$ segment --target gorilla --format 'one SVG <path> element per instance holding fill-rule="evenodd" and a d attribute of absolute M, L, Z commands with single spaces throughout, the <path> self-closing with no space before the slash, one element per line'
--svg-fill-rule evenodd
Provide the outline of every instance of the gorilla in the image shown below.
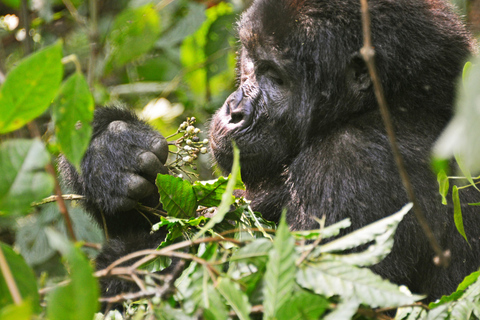
<path fill-rule="evenodd" d="M 398 173 L 365 64 L 358 54 L 363 42 L 359 0 L 256 0 L 242 16 L 238 24 L 240 47 L 238 51 L 238 88 L 212 118 L 210 130 L 211 150 L 218 165 L 227 173 L 232 165 L 232 140 L 240 148 L 241 174 L 246 186 L 245 196 L 252 201 L 252 207 L 267 219 L 277 222 L 283 209 L 287 208 L 287 220 L 293 230 L 318 228 L 311 216 L 325 216 L 327 225 L 348 217 L 352 222 L 351 231 L 398 211 L 408 200 Z M 429 300 L 451 293 L 466 275 L 478 268 L 480 260 L 480 212 L 472 207 L 463 207 L 463 217 L 471 248 L 455 229 L 452 206 L 442 206 L 435 176 L 428 167 L 431 147 L 451 117 L 456 81 L 475 43 L 450 6 L 441 0 L 370 0 L 373 45 L 376 53 L 376 63 L 393 119 L 399 145 L 418 200 L 442 248 L 451 250 L 450 268 L 440 268 L 433 264 L 434 254 L 413 214 L 409 212 L 398 228 L 392 253 L 371 269 L 396 283 L 407 285 L 413 292 L 427 294 Z M 78 192 L 86 196 L 85 207 L 109 233 L 110 239 L 97 259 L 97 268 L 103 268 L 119 257 L 135 250 L 155 247 L 166 234 L 160 232 L 150 235 L 150 222 L 156 217 L 138 213 L 135 207 L 138 202 L 154 206 L 159 202 L 153 181 L 157 173 L 166 173 L 167 143 L 163 137 L 126 110 L 103 108 L 96 111 L 91 144 L 83 160 L 81 175 L 65 162 L 62 166 L 66 181 Z M 111 296 L 131 289 L 130 285 L 114 278 L 102 282 L 104 295 Z M 462 203 L 476 202 L 468 192 L 462 193 Z"/>

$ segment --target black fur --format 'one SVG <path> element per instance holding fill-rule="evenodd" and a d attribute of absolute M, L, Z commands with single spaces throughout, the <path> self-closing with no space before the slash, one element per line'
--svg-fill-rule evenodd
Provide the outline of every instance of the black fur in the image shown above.
<path fill-rule="evenodd" d="M 396 167 L 365 66 L 358 54 L 363 42 L 359 0 L 263 0 L 255 2 L 239 22 L 239 35 L 242 46 L 239 52 L 240 86 L 213 118 L 210 135 L 212 151 L 218 164 L 228 172 L 232 162 L 231 139 L 236 142 L 241 152 L 242 176 L 254 208 L 268 219 L 277 221 L 283 207 L 288 208 L 287 219 L 293 229 L 317 228 L 317 224 L 310 216 L 325 216 L 328 225 L 350 216 L 352 223 L 351 231 L 397 211 L 408 201 Z M 417 196 L 432 228 L 442 247 L 452 251 L 451 266 L 446 270 L 433 265 L 434 254 L 412 213 L 408 215 L 398 228 L 392 253 L 372 270 L 395 282 L 406 285 L 415 292 L 429 294 L 429 300 L 453 292 L 462 278 L 479 267 L 480 211 L 464 205 L 463 212 L 471 249 L 455 229 L 452 207 L 441 205 L 435 176 L 429 169 L 429 155 L 432 145 L 451 117 L 456 81 L 473 46 L 471 37 L 448 5 L 441 1 L 395 0 L 371 0 L 372 34 L 376 63 L 396 129 L 398 141 Z M 475 194 L 464 194 L 464 203 L 479 201 L 472 198 Z"/>
<path fill-rule="evenodd" d="M 359 0 L 257 0 L 243 15 L 239 23 L 239 86 L 213 118 L 210 131 L 212 151 L 217 162 L 227 172 L 232 164 L 231 139 L 236 142 L 241 152 L 242 176 L 254 209 L 262 212 L 267 219 L 277 221 L 283 207 L 288 209 L 288 220 L 293 229 L 318 228 L 311 216 L 325 216 L 329 225 L 349 216 L 353 230 L 396 212 L 408 201 L 398 174 L 366 69 L 358 54 L 363 42 Z M 398 228 L 393 252 L 372 270 L 397 283 L 406 285 L 415 292 L 429 294 L 429 300 L 452 292 L 463 278 L 479 267 L 480 211 L 474 207 L 463 207 L 465 226 L 472 249 L 454 228 L 452 206 L 443 206 L 438 195 L 436 178 L 429 168 L 429 153 L 433 143 L 451 117 L 456 81 L 473 46 L 472 39 L 450 7 L 440 0 L 370 0 L 373 44 L 376 52 L 376 62 L 393 118 L 400 147 L 417 196 L 441 246 L 452 251 L 452 260 L 449 269 L 436 268 L 432 261 L 434 255 L 412 213 L 407 216 Z M 100 212 L 104 212 L 110 235 L 114 238 L 97 259 L 101 268 L 120 256 L 148 244 L 144 240 L 151 224 L 132 208 L 142 193 L 155 194 L 147 183 L 132 183 L 131 174 L 144 177 L 151 182 L 151 172 L 164 171 L 163 142 L 152 148 L 152 141 L 160 142 L 159 136 L 130 113 L 116 109 L 100 109 L 95 116 L 93 140 L 83 162 L 81 178 L 68 164 L 63 164 L 67 179 L 73 187 L 87 197 L 86 206 L 102 225 Z M 110 296 L 128 288 L 118 282 L 102 284 Z M 137 159 L 148 150 L 154 153 L 160 161 Z M 471 194 L 462 192 L 463 203 L 478 202 Z M 155 204 L 159 200 L 152 196 L 142 200 Z M 130 243 L 137 233 L 139 241 L 134 245 Z"/>

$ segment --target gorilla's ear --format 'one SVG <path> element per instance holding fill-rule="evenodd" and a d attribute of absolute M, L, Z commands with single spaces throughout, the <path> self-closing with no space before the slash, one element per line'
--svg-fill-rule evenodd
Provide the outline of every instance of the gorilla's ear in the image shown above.
<path fill-rule="evenodd" d="M 370 88 L 371 84 L 372 84 L 371 79 L 368 72 L 368 69 L 365 62 L 358 51 L 352 55 L 349 62 L 347 66 L 347 84 L 355 91 L 364 91 Z"/>

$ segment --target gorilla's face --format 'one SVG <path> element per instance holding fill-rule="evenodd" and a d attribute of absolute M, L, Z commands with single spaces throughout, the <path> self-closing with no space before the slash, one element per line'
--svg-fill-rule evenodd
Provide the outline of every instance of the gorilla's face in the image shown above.
<path fill-rule="evenodd" d="M 232 165 L 232 141 L 234 141 L 240 150 L 242 171 L 242 177 L 247 184 L 251 181 L 259 181 L 281 174 L 299 151 L 303 140 L 303 130 L 299 127 L 299 123 L 307 124 L 309 116 L 301 106 L 302 86 L 302 80 L 298 79 L 301 72 L 294 70 L 293 60 L 286 54 L 273 45 L 269 39 L 257 37 L 252 14 L 248 12 L 244 15 L 240 25 L 239 34 L 242 45 L 237 57 L 239 86 L 237 90 L 230 95 L 222 107 L 218 110 L 213 119 L 210 127 L 211 149 L 216 160 L 222 169 L 229 171 Z"/>

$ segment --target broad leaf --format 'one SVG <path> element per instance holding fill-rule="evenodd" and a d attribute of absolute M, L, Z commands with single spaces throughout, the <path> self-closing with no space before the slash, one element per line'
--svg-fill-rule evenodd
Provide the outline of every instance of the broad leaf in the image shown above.
<path fill-rule="evenodd" d="M 40 312 L 39 297 L 36 279 L 32 269 L 28 266 L 23 258 L 10 247 L 6 244 L 0 243 L 0 246 L 18 290 L 22 298 L 30 301 L 31 305 L 25 307 L 37 313 Z M 13 303 L 13 300 L 2 272 L 0 272 L 0 310 Z M 15 314 L 19 311 L 22 315 L 22 310 L 15 310 L 10 311 Z"/>
<path fill-rule="evenodd" d="M 23 60 L 9 73 L 0 91 L 0 114 L 2 115 L 0 119 L 0 133 L 6 133 L 18 129 L 43 113 L 49 106 L 56 94 L 60 85 L 63 74 L 63 66 L 61 62 L 62 56 L 62 46 L 60 42 L 55 43 L 57 44 L 48 47 L 30 56 Z"/>
<path fill-rule="evenodd" d="M 437 179 L 439 186 L 439 192 L 442 197 L 442 204 L 447 205 L 447 201 L 446 197 L 448 193 L 449 189 L 449 181 L 447 176 L 444 170 L 441 170 L 437 175 Z"/>
<path fill-rule="evenodd" d="M 339 303 L 337 304 L 336 309 L 327 315 L 324 320 L 347 320 L 354 319 L 354 315 L 355 315 L 360 305 L 360 304 L 357 299 L 352 299 L 344 300 L 346 299 L 341 299 Z"/>
<path fill-rule="evenodd" d="M 218 285 L 216 288 L 226 300 L 233 309 L 240 320 L 245 320 L 250 319 L 249 315 L 251 307 L 248 301 L 248 297 L 240 290 L 239 286 L 227 278 L 218 278 Z"/>
<path fill-rule="evenodd" d="M 32 140 L 25 140 L 10 140 L 5 142 L 0 145 L 0 211 L 13 214 L 26 213 L 31 211 L 31 203 L 39 200 L 51 194 L 54 185 L 53 178 L 44 171 L 44 167 L 50 160 L 49 156 L 42 142 L 38 139 Z"/>
<path fill-rule="evenodd" d="M 318 294 L 322 294 L 328 297 L 339 295 L 346 299 L 356 299 L 362 303 L 374 307 L 391 307 L 411 304 L 422 298 L 421 296 L 409 295 L 401 291 L 399 287 L 395 285 L 375 274 L 371 270 L 364 268 L 359 268 L 340 261 L 321 261 L 315 264 L 301 265 L 297 273 L 297 283 L 303 287 L 312 291 Z"/>
<path fill-rule="evenodd" d="M 280 309 L 290 298 L 295 282 L 295 277 L 296 269 L 295 262 L 296 258 L 295 247 L 295 242 L 289 231 L 286 221 L 285 214 L 283 214 L 278 228 L 275 237 L 273 245 L 273 250 L 270 249 L 264 281 L 264 288 L 263 292 L 264 296 L 264 319 L 273 319 L 278 318 L 278 313 Z"/>
<path fill-rule="evenodd" d="M 23 300 L 21 304 L 17 305 L 13 304 L 7 306 L 0 309 L 0 320 L 26 320 L 37 319 L 33 317 L 33 310 L 32 303 L 28 298 L 27 300 Z"/>
<path fill-rule="evenodd" d="M 160 200 L 163 206 L 163 209 L 167 211 L 169 216 L 181 218 L 190 218 L 194 216 L 196 208 L 196 197 L 192 185 L 187 181 L 180 178 L 169 175 L 158 174 L 156 182 L 160 196 Z"/>
<path fill-rule="evenodd" d="M 347 228 L 351 226 L 351 222 L 349 218 L 347 218 L 327 227 L 323 228 L 324 229 L 309 230 L 295 231 L 291 233 L 298 239 L 313 240 L 321 236 L 324 240 L 338 235 L 342 229 Z"/>
<path fill-rule="evenodd" d="M 94 101 L 84 76 L 80 73 L 76 72 L 65 81 L 57 97 L 53 106 L 52 113 L 55 124 L 56 135 L 62 152 L 71 163 L 79 170 L 81 161 L 89 143 L 92 130 L 90 122 L 93 120 L 94 106 Z"/>
<path fill-rule="evenodd" d="M 109 49 L 108 59 L 106 67 L 107 72 L 115 68 L 120 67 L 149 51 L 154 45 L 160 33 L 160 21 L 158 13 L 152 5 L 149 4 L 138 8 L 128 8 L 116 17 L 113 26 L 112 31 L 107 38 Z"/>
<path fill-rule="evenodd" d="M 47 314 L 49 319 L 56 320 L 78 320 L 93 319 L 95 313 L 98 309 L 98 305 L 99 289 L 97 281 L 93 275 L 93 269 L 91 265 L 79 248 L 75 247 L 64 237 L 52 229 L 47 232 L 51 246 L 57 249 L 67 261 L 69 266 L 71 282 L 67 285 L 58 287 L 51 293 L 48 296 Z"/>
<path fill-rule="evenodd" d="M 315 320 L 320 319 L 320 316 L 329 308 L 329 304 L 328 300 L 324 297 L 319 295 L 314 294 L 306 290 L 300 289 L 295 291 L 287 303 L 283 305 L 277 313 L 277 320 Z"/>

